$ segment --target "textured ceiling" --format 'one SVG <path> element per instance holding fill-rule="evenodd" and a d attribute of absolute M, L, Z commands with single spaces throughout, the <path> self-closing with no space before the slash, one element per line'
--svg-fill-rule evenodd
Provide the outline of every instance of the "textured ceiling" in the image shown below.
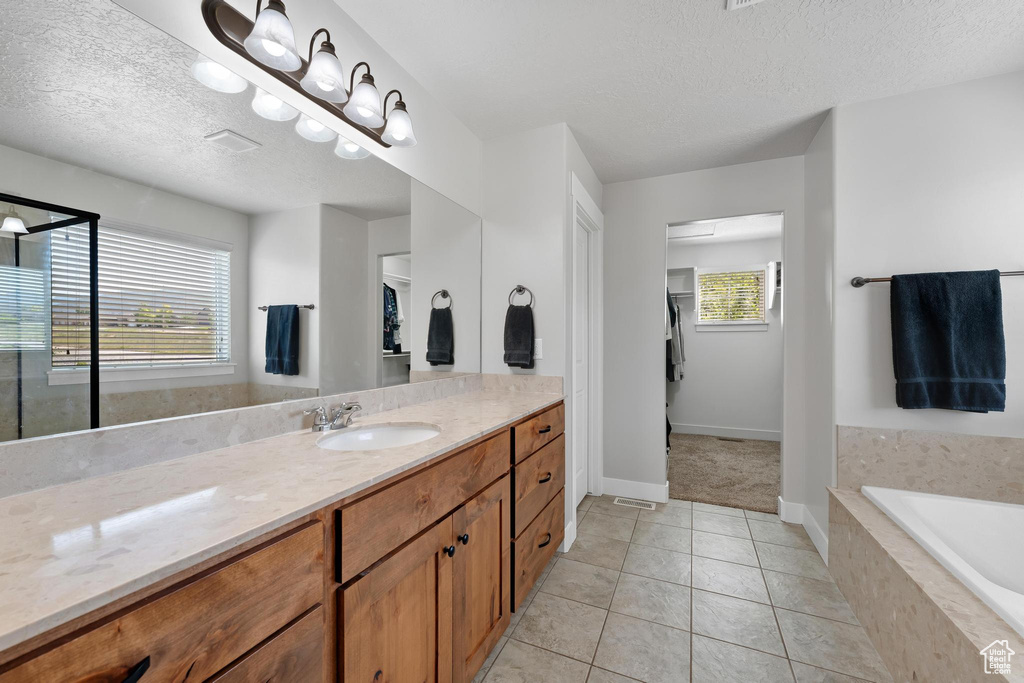
<path fill-rule="evenodd" d="M 253 90 L 235 96 L 211 91 L 191 78 L 190 67 L 196 52 L 107 0 L 35 0 L 31 2 L 4 3 L 0 13 L 0 144 L 8 146 L 242 212 L 253 213 L 324 203 L 369 220 L 410 213 L 410 179 L 375 156 L 353 162 L 340 159 L 333 154 L 334 145 L 307 142 L 293 131 L 294 122 L 267 122 L 249 108 Z M 204 136 L 227 128 L 262 144 L 259 149 L 237 154 L 203 140 Z"/>
<path fill-rule="evenodd" d="M 610 182 L 802 154 L 830 107 L 1022 69 L 1024 69 L 1024 2 L 1013 0 L 772 0 L 737 11 L 724 12 L 725 0 L 517 0 L 513 2 L 336 0 L 364 29 L 483 139 L 563 121 L 568 123 L 601 179 Z"/>

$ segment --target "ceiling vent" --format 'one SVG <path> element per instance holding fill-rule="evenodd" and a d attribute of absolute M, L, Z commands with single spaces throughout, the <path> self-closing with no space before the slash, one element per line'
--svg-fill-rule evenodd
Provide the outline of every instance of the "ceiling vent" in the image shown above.
<path fill-rule="evenodd" d="M 222 146 L 233 152 L 238 153 L 260 148 L 261 144 L 254 141 L 232 131 L 227 129 L 205 136 L 205 140 Z"/>
<path fill-rule="evenodd" d="M 764 1 L 765 0 L 726 0 L 726 9 L 732 11 L 754 5 Z"/>

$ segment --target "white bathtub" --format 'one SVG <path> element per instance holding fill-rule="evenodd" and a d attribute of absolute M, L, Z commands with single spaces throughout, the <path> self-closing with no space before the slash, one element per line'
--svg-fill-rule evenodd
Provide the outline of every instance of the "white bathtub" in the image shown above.
<path fill-rule="evenodd" d="M 875 487 L 862 487 L 862 493 L 873 502 L 1008 623 L 1019 634 L 1024 636 L 1024 505 L 1018 505 Z"/>

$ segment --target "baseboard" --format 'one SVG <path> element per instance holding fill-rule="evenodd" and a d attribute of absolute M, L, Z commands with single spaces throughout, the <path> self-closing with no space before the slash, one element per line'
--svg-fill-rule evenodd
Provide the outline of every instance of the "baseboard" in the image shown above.
<path fill-rule="evenodd" d="M 562 543 L 558 549 L 559 552 L 568 552 L 576 538 L 576 525 L 574 520 L 569 520 L 566 525 L 564 531 L 564 538 Z"/>
<path fill-rule="evenodd" d="M 788 502 L 778 497 L 778 513 L 783 522 L 798 524 L 803 526 L 819 554 L 827 566 L 828 562 L 828 538 L 816 520 L 803 504 Z"/>
<path fill-rule="evenodd" d="M 666 481 L 663 485 L 604 477 L 601 482 L 604 495 L 612 495 L 639 499 L 654 502 L 663 503 L 668 501 L 668 482 Z"/>
<path fill-rule="evenodd" d="M 672 429 L 676 433 L 713 436 L 720 437 L 781 442 L 781 431 L 748 429 L 676 423 L 671 423 Z"/>

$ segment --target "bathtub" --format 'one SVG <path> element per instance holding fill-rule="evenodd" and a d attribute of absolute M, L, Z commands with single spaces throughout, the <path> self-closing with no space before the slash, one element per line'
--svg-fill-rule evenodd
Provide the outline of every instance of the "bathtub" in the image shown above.
<path fill-rule="evenodd" d="M 1024 505 L 1019 505 L 867 486 L 861 492 L 884 512 L 1011 626 L 1019 634 L 1024 636 Z"/>

